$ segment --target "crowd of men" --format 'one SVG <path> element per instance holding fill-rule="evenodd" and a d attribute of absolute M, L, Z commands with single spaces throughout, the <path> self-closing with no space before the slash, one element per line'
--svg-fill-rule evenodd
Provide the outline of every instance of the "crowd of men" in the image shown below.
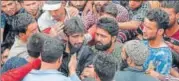
<path fill-rule="evenodd" d="M 126 1 L 110 0 L 99 1 L 93 0 L 61 0 L 28 1 L 24 0 L 1 0 L 1 24 L 0 28 L 1 46 L 1 67 L 0 71 L 1 75 L 1 81 L 79 81 L 179 81 L 179 1 L 175 0 L 157 0 L 153 1 L 141 0 L 130 0 Z"/>

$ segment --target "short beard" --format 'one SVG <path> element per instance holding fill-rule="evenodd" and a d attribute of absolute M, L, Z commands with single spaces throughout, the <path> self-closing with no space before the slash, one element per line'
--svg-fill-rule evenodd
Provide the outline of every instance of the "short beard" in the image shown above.
<path fill-rule="evenodd" d="M 148 38 L 148 40 L 155 40 L 156 38 L 156 36 L 155 36 Z"/>
<path fill-rule="evenodd" d="M 97 44 L 96 42 L 95 47 L 97 50 L 104 51 L 105 51 L 110 48 L 112 44 L 112 39 L 108 44 L 104 45 L 97 45 Z"/>
<path fill-rule="evenodd" d="M 76 53 L 80 50 L 82 46 L 78 47 L 73 46 L 69 41 L 68 44 L 70 50 L 70 54 L 72 54 Z"/>

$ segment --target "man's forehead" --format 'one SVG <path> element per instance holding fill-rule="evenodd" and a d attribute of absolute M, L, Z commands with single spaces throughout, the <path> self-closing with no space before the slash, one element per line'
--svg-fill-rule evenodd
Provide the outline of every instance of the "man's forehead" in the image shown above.
<path fill-rule="evenodd" d="M 71 35 L 72 36 L 84 35 L 84 33 L 80 32 L 82 33 L 78 32 Z"/>
<path fill-rule="evenodd" d="M 30 4 L 38 2 L 36 1 L 25 1 L 22 3 L 26 4 Z"/>
<path fill-rule="evenodd" d="M 7 5 L 11 3 L 15 3 L 15 1 L 1 1 L 1 5 Z"/>

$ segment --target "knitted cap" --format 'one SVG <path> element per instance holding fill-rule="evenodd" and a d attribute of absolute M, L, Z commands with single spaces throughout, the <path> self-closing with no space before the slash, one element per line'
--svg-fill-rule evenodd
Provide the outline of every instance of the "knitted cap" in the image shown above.
<path fill-rule="evenodd" d="M 149 52 L 147 46 L 146 46 L 141 42 L 138 40 L 132 40 L 127 42 L 124 44 L 124 47 L 127 55 L 134 61 L 137 66 L 139 66 L 143 65 L 143 64 L 148 56 L 149 54 Z"/>

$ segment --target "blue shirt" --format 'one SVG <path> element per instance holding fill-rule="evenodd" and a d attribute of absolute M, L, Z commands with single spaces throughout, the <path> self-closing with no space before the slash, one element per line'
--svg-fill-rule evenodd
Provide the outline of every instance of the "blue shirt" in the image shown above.
<path fill-rule="evenodd" d="M 0 28 L 4 28 L 5 26 L 6 18 L 5 20 L 5 15 L 1 13 L 1 24 Z"/>
<path fill-rule="evenodd" d="M 74 74 L 68 77 L 64 76 L 63 73 L 60 72 L 56 70 L 32 70 L 27 76 L 26 75 L 22 81 L 80 81 L 80 80 L 76 74 Z"/>
<path fill-rule="evenodd" d="M 117 71 L 114 77 L 114 80 L 117 81 L 160 81 L 155 78 L 149 75 L 145 74 L 146 73 L 142 70 L 132 67 L 127 67 L 129 68 L 125 68 L 124 71 Z"/>
<path fill-rule="evenodd" d="M 171 72 L 170 71 L 172 64 L 172 54 L 170 48 L 168 46 L 157 48 L 152 48 L 149 46 L 149 42 L 147 41 L 143 41 L 145 45 L 147 45 L 149 49 L 149 53 L 150 52 L 148 57 L 145 63 L 144 64 L 144 69 L 146 70 L 148 67 L 151 61 L 154 66 L 155 68 L 155 71 L 159 72 L 160 74 L 167 75 Z"/>

